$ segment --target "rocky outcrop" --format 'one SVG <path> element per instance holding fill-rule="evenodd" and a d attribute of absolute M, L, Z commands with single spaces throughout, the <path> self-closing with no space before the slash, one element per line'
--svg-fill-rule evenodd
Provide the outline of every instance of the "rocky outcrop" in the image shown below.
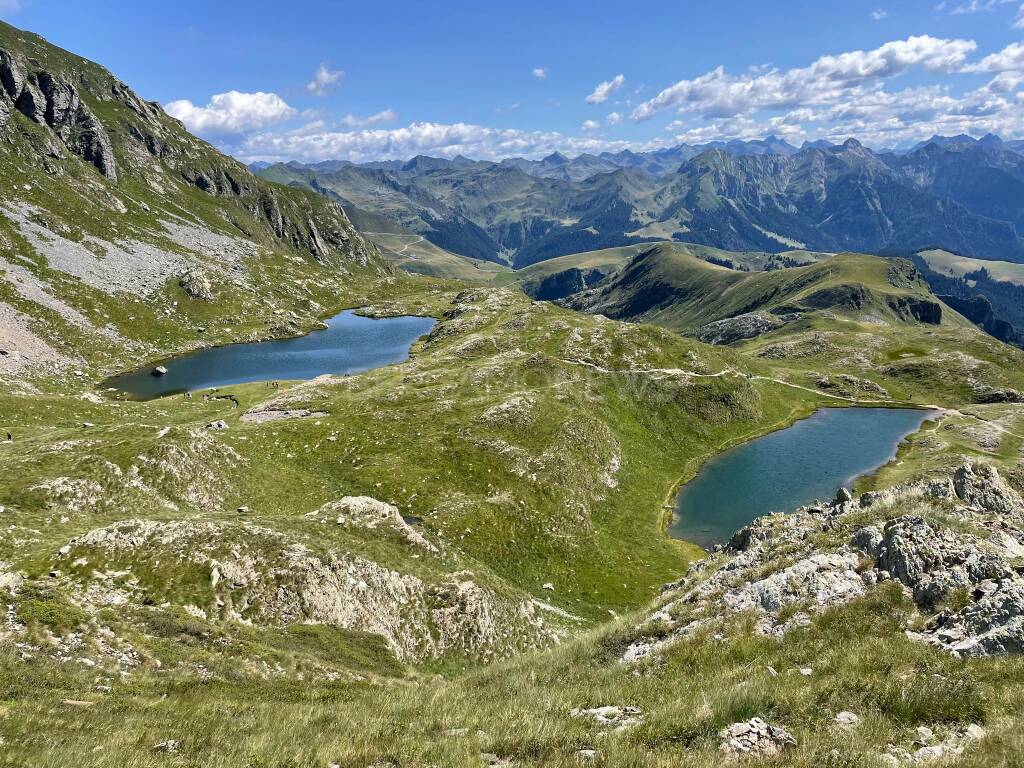
<path fill-rule="evenodd" d="M 360 555 L 333 550 L 317 553 L 299 540 L 265 527 L 249 524 L 182 521 L 167 522 L 135 519 L 96 529 L 70 541 L 58 554 L 57 562 L 101 562 L 130 574 L 159 567 L 172 576 L 158 595 L 136 590 L 133 598 L 139 602 L 192 600 L 193 609 L 209 617 L 266 624 L 319 623 L 379 634 L 401 660 L 420 660 L 454 654 L 487 659 L 543 646 L 557 640 L 557 632 L 546 625 L 533 603 L 479 584 L 470 571 L 445 574 L 433 581 L 390 569 Z M 79 574 L 89 579 L 91 565 Z M 195 580 L 205 571 L 205 583 Z"/>
<path fill-rule="evenodd" d="M 19 143 L 20 158 L 35 172 L 57 175 L 67 172 L 72 155 L 92 165 L 111 183 L 130 175 L 158 197 L 170 201 L 188 185 L 230 202 L 218 215 L 231 232 L 257 241 L 273 238 L 343 272 L 353 266 L 373 266 L 383 274 L 390 270 L 375 247 L 356 232 L 339 204 L 311 191 L 280 187 L 255 176 L 249 169 L 188 133 L 183 124 L 167 115 L 157 104 L 144 101 L 102 67 L 53 48 L 42 40 L 14 35 L 0 40 L 0 136 L 20 134 L 28 140 L 29 152 Z M 106 201 L 112 209 L 123 214 L 131 197 L 127 189 L 93 185 L 84 195 Z M 148 214 L 156 211 L 150 203 L 137 199 L 131 201 Z M 183 206 L 179 203 L 167 207 L 177 222 Z"/>
<path fill-rule="evenodd" d="M 683 580 L 667 587 L 664 605 L 640 628 L 642 636 L 627 648 L 622 661 L 633 662 L 722 621 L 723 616 L 754 613 L 759 633 L 777 636 L 809 623 L 815 614 L 866 595 L 886 581 L 900 583 L 924 618 L 921 629 L 907 635 L 961 656 L 981 656 L 1024 651 L 1024 580 L 1019 561 L 1024 552 L 1024 502 L 992 466 L 965 464 L 945 479 L 900 486 L 855 498 L 843 491 L 831 503 L 808 506 L 793 514 L 762 517 L 737 533 L 719 554 L 694 566 Z M 878 521 L 864 526 L 866 512 Z"/>
<path fill-rule="evenodd" d="M 326 516 L 335 518 L 338 526 L 361 528 L 372 530 L 379 528 L 393 530 L 403 537 L 408 543 L 437 554 L 439 549 L 429 541 L 402 517 L 397 507 L 367 496 L 346 496 L 339 500 L 324 505 L 310 514 L 314 517 Z"/>
<path fill-rule="evenodd" d="M 785 729 L 780 726 L 770 724 L 759 717 L 755 717 L 748 721 L 735 723 L 722 730 L 719 734 L 720 742 L 720 751 L 726 760 L 734 761 L 746 758 L 770 758 L 797 744 L 796 739 Z"/>
<path fill-rule="evenodd" d="M 899 317 L 904 320 L 934 325 L 940 324 L 942 319 L 942 306 L 939 302 L 912 296 L 888 296 L 886 300 L 888 306 Z"/>
<path fill-rule="evenodd" d="M 584 290 L 596 284 L 606 276 L 607 272 L 594 268 L 582 268 L 572 267 L 547 276 L 539 280 L 524 283 L 523 291 L 536 300 L 553 301 L 563 299 L 573 294 Z"/>
<path fill-rule="evenodd" d="M 753 312 L 713 322 L 699 328 L 695 333 L 696 338 L 705 343 L 719 345 L 731 344 L 737 341 L 754 338 L 781 327 L 785 324 L 782 319 L 766 312 Z"/>
<path fill-rule="evenodd" d="M 940 300 L 994 337 L 1007 343 L 1019 346 L 1024 346 L 1024 334 L 1007 321 L 996 316 L 995 311 L 989 299 L 984 294 L 978 294 L 970 297 L 964 297 L 952 295 L 938 295 Z"/>
<path fill-rule="evenodd" d="M 117 181 L 117 167 L 110 139 L 104 127 L 80 96 L 75 86 L 59 76 L 43 71 L 34 71 L 20 55 L 0 49 L 0 105 L 0 128 L 7 124 L 14 109 L 30 120 L 53 131 L 67 149 L 95 167 L 111 181 Z"/>

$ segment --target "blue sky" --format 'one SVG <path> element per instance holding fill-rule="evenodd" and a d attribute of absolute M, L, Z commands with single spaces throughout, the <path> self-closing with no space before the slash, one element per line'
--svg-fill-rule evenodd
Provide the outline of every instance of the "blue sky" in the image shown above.
<path fill-rule="evenodd" d="M 807 139 L 856 137 L 876 147 L 904 144 L 938 133 L 996 133 L 1024 139 L 1024 0 L 777 2 L 523 1 L 340 2 L 207 2 L 0 0 L 0 17 L 106 66 L 146 98 L 159 101 L 195 132 L 243 159 L 376 159 L 426 154 L 482 157 L 647 148 L 686 142 L 779 135 L 797 144 Z"/>

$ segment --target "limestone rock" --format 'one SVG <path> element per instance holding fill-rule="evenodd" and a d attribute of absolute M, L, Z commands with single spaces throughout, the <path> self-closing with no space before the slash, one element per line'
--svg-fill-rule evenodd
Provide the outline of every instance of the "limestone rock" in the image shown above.
<path fill-rule="evenodd" d="M 250 523 L 183 521 L 125 520 L 87 533 L 69 542 L 70 552 L 61 558 L 145 567 L 153 563 L 180 562 L 183 571 L 194 572 L 194 566 L 210 569 L 211 605 L 203 607 L 210 616 L 267 624 L 318 623 L 379 634 L 400 660 L 419 660 L 457 654 L 489 658 L 546 646 L 558 637 L 528 600 L 477 583 L 470 572 L 450 573 L 431 583 L 413 575 L 392 570 L 362 556 L 336 550 L 316 555 L 300 541 L 268 528 Z"/>
<path fill-rule="evenodd" d="M 758 716 L 748 721 L 735 723 L 719 732 L 720 750 L 726 760 L 734 761 L 744 758 L 767 758 L 775 756 L 797 743 L 795 738 L 781 726 L 771 725 Z"/>
<path fill-rule="evenodd" d="M 185 293 L 192 298 L 204 301 L 212 301 L 214 297 L 212 286 L 208 276 L 204 273 L 196 269 L 189 269 L 179 278 L 179 284 Z"/>
<path fill-rule="evenodd" d="M 325 504 L 315 512 L 314 516 L 335 516 L 339 525 L 351 526 L 373 530 L 379 527 L 392 529 L 401 534 L 409 543 L 435 553 L 439 551 L 437 547 L 429 541 L 402 517 L 397 507 L 367 496 L 346 496 L 339 500 Z"/>
<path fill-rule="evenodd" d="M 9 105 L 5 108 L 6 117 L 0 124 L 7 123 L 12 106 L 30 120 L 51 130 L 67 149 L 92 165 L 111 181 L 117 181 L 116 162 L 109 137 L 102 124 L 80 97 L 74 85 L 46 71 L 32 72 L 22 57 L 0 49 L 0 83 L 3 87 L 1 101 Z"/>
<path fill-rule="evenodd" d="M 702 342 L 717 345 L 731 344 L 737 341 L 754 338 L 785 325 L 782 319 L 765 312 L 753 312 L 732 317 L 710 323 L 698 329 L 694 335 Z"/>
<path fill-rule="evenodd" d="M 601 706 L 593 708 L 580 708 L 574 709 L 569 713 L 572 718 L 586 718 L 603 727 L 611 727 L 619 730 L 629 726 L 639 724 L 643 719 L 643 713 L 639 708 L 631 706 Z"/>
<path fill-rule="evenodd" d="M 957 497 L 966 504 L 993 512 L 1005 514 L 1024 520 L 1024 499 L 1004 482 L 995 468 L 988 465 L 977 465 L 965 464 L 955 471 L 953 478 L 953 484 Z"/>

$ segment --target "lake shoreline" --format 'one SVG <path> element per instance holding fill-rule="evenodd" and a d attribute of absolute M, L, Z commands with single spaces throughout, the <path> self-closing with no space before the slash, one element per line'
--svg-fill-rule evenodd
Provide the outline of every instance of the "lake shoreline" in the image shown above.
<path fill-rule="evenodd" d="M 727 534 L 722 530 L 715 541 L 706 540 L 702 544 L 700 535 L 677 535 L 672 531 L 687 518 L 679 513 L 682 496 L 716 462 L 726 461 L 730 455 L 814 420 L 818 416 L 829 413 L 848 414 L 852 409 L 865 412 L 880 411 L 895 413 L 901 411 L 914 411 L 924 414 L 913 428 L 896 436 L 889 445 L 884 457 L 839 479 L 827 494 L 815 494 L 819 500 L 844 487 L 852 490 L 860 480 L 875 476 L 898 457 L 900 449 L 910 436 L 920 431 L 926 424 L 938 421 L 946 413 L 942 407 L 898 404 L 881 406 L 852 403 L 848 406 L 814 405 L 809 408 L 797 408 L 790 416 L 768 427 L 729 441 L 727 445 L 688 462 L 687 470 L 665 498 L 660 511 L 660 526 L 664 535 L 681 545 L 697 547 L 706 553 L 712 546 L 724 543 L 735 532 L 759 517 L 781 511 L 787 512 L 816 500 L 811 498 L 773 510 L 765 510 L 730 529 Z M 763 477 L 772 477 L 766 471 Z"/>
<path fill-rule="evenodd" d="M 164 357 L 107 377 L 96 387 L 109 392 L 114 389 L 118 398 L 140 401 L 249 383 L 307 380 L 323 375 L 353 375 L 384 366 L 403 362 L 411 356 L 414 345 L 431 331 L 437 320 L 429 315 L 383 315 L 372 312 L 372 307 L 362 305 L 342 309 L 320 320 L 320 325 L 298 334 L 204 346 Z M 220 370 L 236 370 L 233 376 L 216 376 L 198 366 L 207 359 Z M 395 325 L 406 321 L 428 321 L 404 334 Z M 360 322 L 382 324 L 374 329 L 382 335 L 375 339 L 366 333 L 367 326 L 359 330 Z M 187 380 L 176 386 L 167 384 L 183 377 Z M 292 358 L 291 365 L 285 358 L 290 350 Z M 274 353 L 280 358 L 275 371 Z"/>

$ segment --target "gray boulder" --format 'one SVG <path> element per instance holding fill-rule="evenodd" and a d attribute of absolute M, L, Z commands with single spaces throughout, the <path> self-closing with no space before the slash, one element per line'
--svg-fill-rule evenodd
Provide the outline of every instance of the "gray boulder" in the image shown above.
<path fill-rule="evenodd" d="M 186 294 L 192 298 L 204 301 L 212 301 L 214 297 L 212 285 L 207 275 L 195 269 L 189 269 L 179 278 L 179 284 Z"/>
<path fill-rule="evenodd" d="M 1024 584 L 1016 582 L 998 585 L 994 591 L 957 613 L 940 614 L 928 634 L 929 639 L 959 654 L 967 656 L 982 656 L 1024 652 Z"/>
<path fill-rule="evenodd" d="M 1024 518 L 1024 501 L 1019 494 L 1004 482 L 995 468 L 988 465 L 974 465 L 966 464 L 956 470 L 953 477 L 953 486 L 957 497 L 967 505 L 996 514 Z"/>
<path fill-rule="evenodd" d="M 742 340 L 754 338 L 781 327 L 785 323 L 775 316 L 765 312 L 753 312 L 721 320 L 710 323 L 698 329 L 695 333 L 696 338 L 705 343 L 717 345 L 726 345 Z"/>

